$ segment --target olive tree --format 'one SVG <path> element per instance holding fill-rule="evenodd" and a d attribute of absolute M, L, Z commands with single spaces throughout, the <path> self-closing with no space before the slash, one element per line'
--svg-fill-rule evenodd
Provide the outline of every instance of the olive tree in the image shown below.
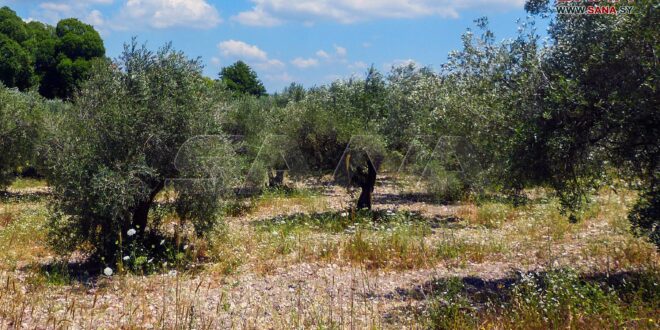
<path fill-rule="evenodd" d="M 355 186 L 360 188 L 360 194 L 356 203 L 356 209 L 366 209 L 371 210 L 373 202 L 373 194 L 377 180 L 378 171 L 385 157 L 386 153 L 384 139 L 380 136 L 374 134 L 372 135 L 359 135 L 353 136 L 348 144 L 334 173 L 335 180 L 339 183 L 351 187 Z"/>
<path fill-rule="evenodd" d="M 145 240 L 159 239 L 157 228 L 149 216 L 157 196 L 170 181 L 175 183 L 174 203 L 182 221 L 191 221 L 200 235 L 214 220 L 219 197 L 229 183 L 223 179 L 233 177 L 230 167 L 218 166 L 232 157 L 232 150 L 219 132 L 217 95 L 202 76 L 200 63 L 166 46 L 154 53 L 134 41 L 124 46 L 123 54 L 114 62 L 99 62 L 95 64 L 92 76 L 84 85 L 76 99 L 60 135 L 51 142 L 49 170 L 53 193 L 53 205 L 55 213 L 50 222 L 51 241 L 62 252 L 91 246 L 90 251 L 110 262 L 117 257 L 116 253 L 129 230 Z M 198 136 L 220 136 L 212 144 L 186 143 Z"/>
<path fill-rule="evenodd" d="M 385 97 L 386 91 L 384 78 L 373 68 L 367 72 L 365 79 L 352 79 L 344 81 L 336 81 L 329 85 L 310 89 L 300 101 L 289 103 L 283 115 L 284 120 L 272 126 L 283 136 L 287 136 L 293 145 L 293 149 L 302 154 L 308 169 L 324 173 L 334 172 L 334 177 L 339 183 L 349 186 L 359 186 L 362 190 L 360 196 L 356 202 L 358 208 L 370 209 L 379 167 L 386 155 L 385 139 L 378 131 L 386 114 Z"/>
<path fill-rule="evenodd" d="M 655 0 L 635 1 L 632 13 L 621 15 L 556 15 L 548 30 L 552 43 L 546 50 L 543 67 L 549 82 L 537 92 L 542 102 L 539 107 L 542 115 L 530 123 L 538 146 L 537 158 L 548 164 L 544 174 L 556 189 L 565 207 L 572 210 L 579 210 L 597 188 L 611 182 L 612 177 L 622 178 L 630 184 L 627 186 L 639 191 L 639 199 L 629 216 L 634 229 L 641 234 L 648 236 L 660 247 L 658 211 L 660 207 L 660 132 L 658 81 L 659 75 L 657 53 L 660 36 L 656 22 L 660 19 Z M 547 14 L 552 12 L 554 3 L 547 0 L 527 0 L 526 9 L 533 14 Z M 619 3 L 614 6 L 631 4 Z"/>
<path fill-rule="evenodd" d="M 29 165 L 34 159 L 34 152 L 40 136 L 40 126 L 43 107 L 43 103 L 40 97 L 32 93 L 22 93 L 16 90 L 9 89 L 0 84 L 0 190 L 5 189 L 14 177 L 14 173 L 17 168 L 22 166 Z"/>

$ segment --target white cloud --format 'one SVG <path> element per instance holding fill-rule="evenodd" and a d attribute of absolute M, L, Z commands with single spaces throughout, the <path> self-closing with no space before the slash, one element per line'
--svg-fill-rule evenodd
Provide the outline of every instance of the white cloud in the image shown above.
<path fill-rule="evenodd" d="M 97 26 L 101 26 L 105 23 L 102 13 L 98 10 L 92 10 L 87 16 L 84 20 L 86 22 L 92 25 Z"/>
<path fill-rule="evenodd" d="M 347 49 L 343 47 L 336 45 L 334 46 L 336 55 L 340 57 L 345 57 L 347 54 Z"/>
<path fill-rule="evenodd" d="M 346 48 L 338 45 L 333 45 L 334 52 L 328 52 L 324 50 L 318 50 L 315 54 L 319 60 L 323 60 L 327 62 L 334 63 L 338 62 L 341 63 L 346 63 L 348 62 L 346 58 L 348 52 Z"/>
<path fill-rule="evenodd" d="M 87 1 L 79 0 L 54 0 L 42 2 L 29 14 L 33 15 L 27 20 L 37 20 L 52 24 L 56 24 L 61 19 L 72 17 L 77 17 L 82 21 L 92 25 L 99 31 L 105 23 L 102 13 L 98 10 L 93 8 L 93 6 L 100 5 L 105 5 L 112 4 L 114 0 L 91 0 Z"/>
<path fill-rule="evenodd" d="M 217 57 L 212 57 L 210 61 L 213 66 L 217 68 L 218 66 L 219 68 L 221 64 L 221 60 Z"/>
<path fill-rule="evenodd" d="M 330 58 L 330 55 L 326 52 L 324 50 L 320 50 L 316 52 L 316 55 L 320 58 L 326 59 Z"/>
<path fill-rule="evenodd" d="M 271 59 L 265 51 L 261 50 L 258 46 L 249 44 L 242 41 L 234 40 L 230 40 L 224 41 L 218 44 L 218 48 L 223 56 L 228 58 L 244 60 L 259 69 L 268 71 L 279 70 L 286 67 L 285 63 L 277 59 Z"/>
<path fill-rule="evenodd" d="M 120 1 L 124 4 L 116 11 L 109 14 L 110 18 L 106 19 L 98 7 L 113 4 L 115 0 L 52 0 L 41 2 L 36 10 L 31 13 L 34 18 L 53 24 L 64 18 L 76 17 L 89 24 L 93 25 L 98 29 L 104 30 L 108 29 L 125 30 L 135 26 L 145 25 L 155 28 L 183 27 L 202 28 L 213 28 L 222 22 L 218 11 L 205 0 L 128 0 Z"/>
<path fill-rule="evenodd" d="M 384 18 L 413 18 L 433 16 L 444 17 L 457 17 L 460 11 L 474 8 L 496 10 L 504 10 L 523 7 L 525 0 L 359 0 L 299 0 L 295 1 L 279 0 L 251 0 L 254 4 L 252 10 L 241 13 L 234 17 L 239 23 L 250 25 L 272 26 L 281 24 L 286 21 L 297 21 L 308 25 L 315 21 L 324 20 L 329 20 L 347 24 L 373 19 Z M 258 22 L 269 22 L 265 24 L 258 24 Z"/>
<path fill-rule="evenodd" d="M 309 58 L 307 59 L 299 57 L 291 61 L 292 64 L 297 67 L 301 69 L 307 69 L 305 68 L 315 67 L 319 65 L 319 61 L 318 60 L 314 58 Z"/>
<path fill-rule="evenodd" d="M 270 27 L 280 25 L 282 21 L 272 16 L 268 13 L 260 9 L 256 9 L 252 11 L 242 12 L 237 15 L 232 17 L 231 19 L 240 23 L 241 24 L 249 26 Z"/>
<path fill-rule="evenodd" d="M 224 56 L 230 57 L 234 57 L 248 59 L 255 59 L 264 61 L 268 59 L 267 53 L 255 45 L 251 45 L 241 41 L 233 40 L 224 41 L 218 44 L 218 47 Z"/>
<path fill-rule="evenodd" d="M 40 8 L 49 11 L 60 12 L 67 13 L 65 12 L 70 12 L 72 10 L 72 6 L 70 4 L 64 3 L 45 2 L 39 5 Z"/>
<path fill-rule="evenodd" d="M 89 4 L 103 4 L 105 5 L 114 3 L 114 0 L 69 0 L 74 3 Z"/>
<path fill-rule="evenodd" d="M 120 17 L 124 20 L 131 20 L 128 22 L 143 22 L 155 28 L 183 27 L 202 28 L 211 28 L 216 26 L 221 23 L 221 18 L 217 10 L 205 0 L 128 0 L 122 8 Z"/>
<path fill-rule="evenodd" d="M 275 59 L 268 59 L 262 62 L 258 62 L 254 63 L 254 66 L 259 69 L 269 71 L 277 70 L 285 68 L 286 66 L 282 61 Z"/>

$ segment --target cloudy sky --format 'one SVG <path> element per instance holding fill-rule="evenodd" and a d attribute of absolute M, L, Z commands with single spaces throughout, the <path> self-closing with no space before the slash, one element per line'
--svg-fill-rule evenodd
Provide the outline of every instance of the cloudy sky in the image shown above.
<path fill-rule="evenodd" d="M 437 67 L 446 60 L 449 51 L 460 48 L 460 36 L 476 17 L 488 16 L 498 39 L 514 37 L 517 29 L 516 19 L 526 17 L 523 7 L 524 0 L 46 0 L 0 0 L 0 6 L 8 5 L 25 20 L 37 20 L 54 24 L 61 18 L 75 17 L 95 26 L 101 33 L 110 57 L 116 57 L 122 49 L 122 45 L 134 35 L 154 49 L 169 41 L 192 57 L 201 57 L 205 65 L 205 74 L 216 78 L 220 68 L 241 59 L 247 62 L 256 70 L 270 92 L 274 92 L 294 81 L 309 86 L 318 85 L 339 78 L 362 74 L 370 64 L 386 71 L 393 65 L 414 60 L 419 65 Z"/>

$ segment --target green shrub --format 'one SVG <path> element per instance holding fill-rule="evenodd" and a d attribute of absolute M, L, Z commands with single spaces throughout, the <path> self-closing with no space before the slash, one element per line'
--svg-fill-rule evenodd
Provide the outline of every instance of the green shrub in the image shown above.
<path fill-rule="evenodd" d="M 655 191 L 642 194 L 637 203 L 633 208 L 629 215 L 629 219 L 636 233 L 640 235 L 646 236 L 660 249 L 660 192 Z"/>
<path fill-rule="evenodd" d="M 435 200 L 439 202 L 454 202 L 463 199 L 467 193 L 467 187 L 458 173 L 450 172 L 438 167 L 431 167 L 431 172 L 426 175 L 428 181 L 427 183 L 429 191 Z"/>
<path fill-rule="evenodd" d="M 657 328 L 658 289 L 658 273 L 652 270 L 621 274 L 608 278 L 584 276 L 571 269 L 560 269 L 546 272 L 521 273 L 513 278 L 491 281 L 483 281 L 472 278 L 453 278 L 431 281 L 432 294 L 430 303 L 422 314 L 428 328 L 437 329 L 472 329 L 476 328 L 517 329 L 632 328 Z"/>
<path fill-rule="evenodd" d="M 568 270 L 559 270 L 546 273 L 534 274 L 535 273 L 522 274 L 518 281 L 511 290 L 511 304 L 513 308 L 509 309 L 509 315 L 514 323 L 519 322 L 530 325 L 541 326 L 550 324 L 554 327 L 559 327 L 570 319 L 570 315 L 592 315 L 605 314 L 616 319 L 621 317 L 621 311 L 618 305 L 621 303 L 615 292 L 603 290 L 600 286 L 594 283 L 586 283 L 582 281 L 576 272 Z"/>
<path fill-rule="evenodd" d="M 462 282 L 459 278 L 450 278 L 450 279 L 435 281 L 434 285 L 441 294 L 430 302 L 428 319 L 429 327 L 433 329 L 466 329 L 476 327 L 475 309 L 471 302 L 465 294 L 465 288 Z"/>
<path fill-rule="evenodd" d="M 35 149 L 38 143 L 40 135 L 41 120 L 43 112 L 43 101 L 38 95 L 31 93 L 23 93 L 6 88 L 0 82 L 0 190 L 6 188 L 14 178 L 14 173 L 18 167 L 26 166 L 33 162 L 35 157 Z"/>

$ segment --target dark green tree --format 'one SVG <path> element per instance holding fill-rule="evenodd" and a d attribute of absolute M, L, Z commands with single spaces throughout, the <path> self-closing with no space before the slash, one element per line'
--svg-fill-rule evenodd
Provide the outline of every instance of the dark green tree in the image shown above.
<path fill-rule="evenodd" d="M 43 65 L 43 76 L 39 91 L 44 97 L 70 99 L 79 88 L 82 82 L 88 78 L 91 62 L 95 59 L 104 57 L 105 51 L 103 42 L 97 31 L 90 25 L 85 24 L 75 19 L 66 19 L 59 22 L 55 30 L 57 40 L 54 45 L 54 56 L 50 57 L 44 56 L 38 64 Z M 47 49 L 52 45 L 47 44 L 43 47 Z"/>
<path fill-rule="evenodd" d="M 222 69 L 219 75 L 221 80 L 229 90 L 234 91 L 241 94 L 245 94 L 257 96 L 261 96 L 266 95 L 266 90 L 262 83 L 259 79 L 255 71 L 242 61 L 238 61 L 232 65 Z"/>
<path fill-rule="evenodd" d="M 41 81 L 44 74 L 49 68 L 56 66 L 56 61 L 57 55 L 56 51 L 57 39 L 54 27 L 37 21 L 33 21 L 27 24 L 27 29 L 31 37 L 22 44 L 25 48 L 32 56 L 34 70 L 38 80 Z"/>
<path fill-rule="evenodd" d="M 0 33 L 0 56 L 3 60 L 0 60 L 0 81 L 7 85 L 9 87 L 16 87 L 22 90 L 24 90 L 32 86 L 34 80 L 33 73 L 34 73 L 30 55 L 19 43 Z"/>
<path fill-rule="evenodd" d="M 83 81 L 89 76 L 90 63 L 96 59 L 104 57 L 105 50 L 102 39 L 94 28 L 75 19 L 64 19 L 55 27 L 34 21 L 26 23 L 13 11 L 7 7 L 1 7 L 0 12 L 0 54 L 3 59 L 0 63 L 0 79 L 7 87 L 16 87 L 23 90 L 39 85 L 39 91 L 44 97 L 70 99 Z"/>
<path fill-rule="evenodd" d="M 12 10 L 7 6 L 0 8 L 0 33 L 19 43 L 23 43 L 25 41 L 29 38 L 29 33 L 26 27 L 26 23 Z"/>

